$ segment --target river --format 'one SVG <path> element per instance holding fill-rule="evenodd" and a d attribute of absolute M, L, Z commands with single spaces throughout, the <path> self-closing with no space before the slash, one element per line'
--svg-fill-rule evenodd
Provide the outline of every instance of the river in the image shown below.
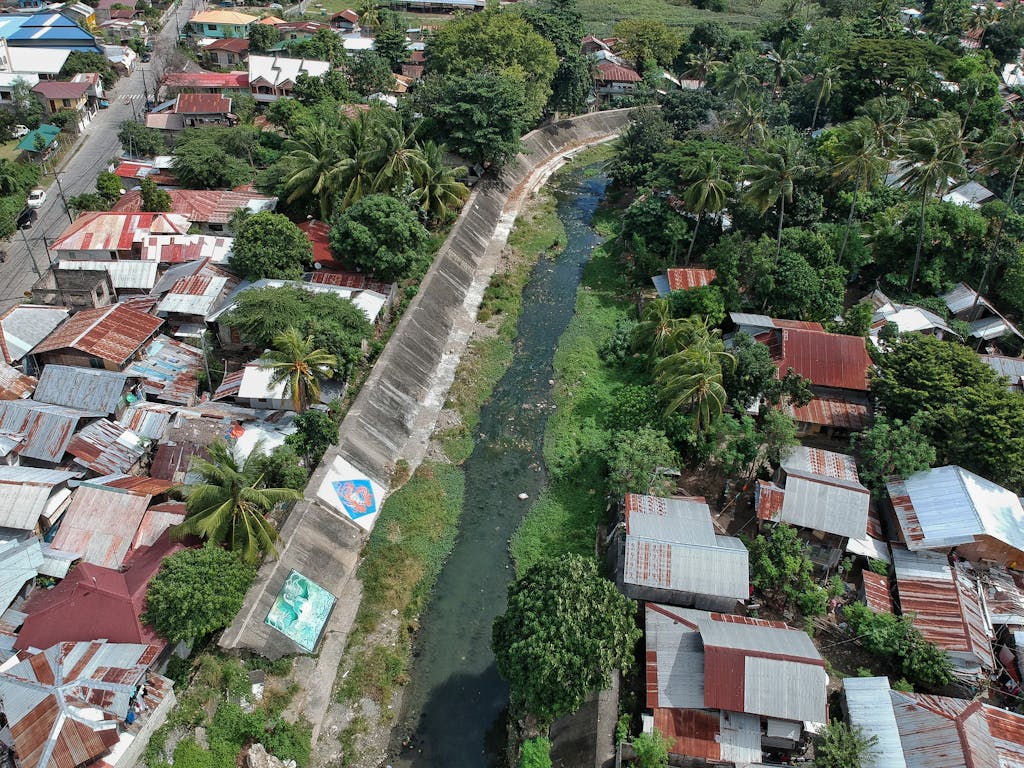
<path fill-rule="evenodd" d="M 512 362 L 481 411 L 475 450 L 464 465 L 466 480 L 464 507 L 458 540 L 438 579 L 431 602 L 424 616 L 392 751 L 394 768 L 477 768 L 502 765 L 506 738 L 503 715 L 507 704 L 508 688 L 497 672 L 490 648 L 492 620 L 505 609 L 507 586 L 515 574 L 508 554 L 508 541 L 547 480 L 541 464 L 545 423 L 552 407 L 552 363 L 556 344 L 572 317 L 582 269 L 600 240 L 589 224 L 609 182 L 605 176 L 593 176 L 579 166 L 556 175 L 549 187 L 555 195 L 558 215 L 566 229 L 567 245 L 561 253 L 541 256 L 524 291 Z M 530 501 L 519 501 L 519 493 L 528 493 Z"/>

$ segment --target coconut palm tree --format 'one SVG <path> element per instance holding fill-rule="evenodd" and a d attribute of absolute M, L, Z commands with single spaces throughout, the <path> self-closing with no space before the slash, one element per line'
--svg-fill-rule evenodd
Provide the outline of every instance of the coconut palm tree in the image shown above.
<path fill-rule="evenodd" d="M 761 84 L 757 77 L 750 71 L 753 64 L 753 56 L 748 53 L 739 53 L 728 63 L 721 66 L 716 66 L 711 69 L 716 75 L 715 88 L 730 99 L 743 99 L 750 95 L 760 88 Z"/>
<path fill-rule="evenodd" d="M 445 147 L 428 140 L 421 147 L 422 161 L 414 172 L 413 179 L 413 197 L 423 215 L 434 222 L 443 222 L 451 212 L 458 209 L 469 195 L 469 189 L 456 179 L 465 173 L 465 168 L 453 168 L 445 164 Z"/>
<path fill-rule="evenodd" d="M 187 515 L 184 521 L 172 529 L 172 536 L 178 538 L 193 535 L 224 545 L 250 563 L 256 562 L 262 553 L 276 554 L 274 547 L 277 531 L 267 517 L 277 503 L 301 499 L 301 494 L 291 489 L 262 487 L 262 477 L 257 474 L 250 460 L 240 465 L 225 442 L 219 439 L 208 446 L 208 459 L 193 457 L 189 468 L 202 478 L 202 483 L 180 487 L 179 491 L 184 497 Z"/>
<path fill-rule="evenodd" d="M 922 100 L 929 97 L 937 82 L 935 75 L 926 67 L 917 66 L 908 69 L 904 75 L 896 79 L 893 83 L 894 88 L 902 97 L 906 99 L 912 108 Z"/>
<path fill-rule="evenodd" d="M 906 125 L 909 108 L 909 103 L 901 97 L 877 97 L 866 102 L 858 113 L 870 120 L 879 146 L 886 153 L 901 143 Z"/>
<path fill-rule="evenodd" d="M 284 144 L 290 173 L 285 181 L 284 192 L 288 203 L 307 197 L 314 197 L 318 202 L 320 219 L 325 222 L 330 217 L 332 202 L 337 186 L 341 144 L 337 129 L 319 120 L 314 123 L 301 125 L 295 136 Z"/>
<path fill-rule="evenodd" d="M 984 291 L 990 269 L 996 259 L 1007 215 L 1013 210 L 1017 182 L 1024 165 L 1024 123 L 1015 121 L 998 132 L 987 141 L 982 149 L 985 161 L 982 167 L 986 170 L 1011 170 L 1011 181 L 1005 197 L 1005 206 L 1000 215 L 992 247 L 983 272 L 975 298 L 975 307 Z"/>
<path fill-rule="evenodd" d="M 958 179 L 963 174 L 965 155 L 965 142 L 959 117 L 951 113 L 944 113 L 934 119 L 920 122 L 910 130 L 900 151 L 900 157 L 908 166 L 901 179 L 903 187 L 909 191 L 921 195 L 921 208 L 915 257 L 907 290 L 913 291 L 917 279 L 924 234 L 925 213 L 929 196 L 942 194 L 948 189 L 951 179 Z"/>
<path fill-rule="evenodd" d="M 275 386 L 284 383 L 285 387 L 284 393 L 292 398 L 293 411 L 299 412 L 303 410 L 309 398 L 318 399 L 320 392 L 320 379 L 331 379 L 339 367 L 336 356 L 314 346 L 313 336 L 304 337 L 294 328 L 290 327 L 276 336 L 273 343 L 274 349 L 266 352 L 259 363 L 260 367 L 272 371 L 271 383 Z"/>
<path fill-rule="evenodd" d="M 696 223 L 686 258 L 687 265 L 689 264 L 704 213 L 708 211 L 715 213 L 723 209 L 732 190 L 732 183 L 723 176 L 721 159 L 713 153 L 699 156 L 684 168 L 683 175 L 681 179 L 684 189 L 682 197 L 688 211 L 696 216 Z"/>
<path fill-rule="evenodd" d="M 781 250 L 781 244 L 786 202 L 792 202 L 794 190 L 795 180 L 807 173 L 809 169 L 800 162 L 800 147 L 796 137 L 790 136 L 770 142 L 766 148 L 753 152 L 755 163 L 742 167 L 743 177 L 750 183 L 744 194 L 747 200 L 759 210 L 762 215 L 778 203 L 779 213 L 777 232 L 777 247 L 775 259 L 777 263 Z"/>
<path fill-rule="evenodd" d="M 735 101 L 725 122 L 725 128 L 738 139 L 750 145 L 761 145 L 770 137 L 770 131 L 765 113 L 757 99 L 753 98 L 742 98 Z"/>
<path fill-rule="evenodd" d="M 700 86 L 703 86 L 709 75 L 718 67 L 722 65 L 722 62 L 716 59 L 714 51 L 703 45 L 696 54 L 690 54 L 687 58 L 687 68 L 684 73 L 685 78 L 696 80 Z"/>
<path fill-rule="evenodd" d="M 809 131 L 813 133 L 819 115 L 820 107 L 829 103 L 838 73 L 837 67 L 826 66 L 819 72 L 814 81 L 816 85 L 816 93 L 815 106 Z"/>
<path fill-rule="evenodd" d="M 844 126 L 839 135 L 839 142 L 831 175 L 837 182 L 853 184 L 853 193 L 842 244 L 837 260 L 841 263 L 846 249 L 856 207 L 859 193 L 868 192 L 889 167 L 883 148 L 879 144 L 877 134 L 870 119 L 862 116 L 851 121 Z"/>
<path fill-rule="evenodd" d="M 386 157 L 383 151 L 384 143 L 379 129 L 381 108 L 358 113 L 355 117 L 344 122 L 340 134 L 340 158 L 337 165 L 338 193 L 337 210 L 343 210 L 366 195 L 373 192 L 376 178 Z"/>
<path fill-rule="evenodd" d="M 781 44 L 778 50 L 771 48 L 765 53 L 765 57 L 771 65 L 775 78 L 773 92 L 778 96 L 783 85 L 799 78 L 802 73 L 799 61 L 794 57 L 790 56 L 788 47 Z"/>
<path fill-rule="evenodd" d="M 695 431 L 702 432 L 722 413 L 728 396 L 722 383 L 723 373 L 723 364 L 734 365 L 734 359 L 729 353 L 703 345 L 695 345 L 668 356 L 659 361 L 655 367 L 655 378 L 664 407 L 664 415 L 668 416 L 683 407 L 691 414 Z"/>
<path fill-rule="evenodd" d="M 406 181 L 413 178 L 423 162 L 421 149 L 417 142 L 417 131 L 415 127 L 407 131 L 398 112 L 388 111 L 389 116 L 381 119 L 378 129 L 379 142 L 373 164 L 380 165 L 372 185 L 373 191 L 386 193 L 401 188 Z"/>
<path fill-rule="evenodd" d="M 642 319 L 634 331 L 633 342 L 634 349 L 645 349 L 652 360 L 677 352 L 681 348 L 680 335 L 684 322 L 672 316 L 670 305 L 667 299 L 661 298 L 649 302 L 644 309 Z"/>

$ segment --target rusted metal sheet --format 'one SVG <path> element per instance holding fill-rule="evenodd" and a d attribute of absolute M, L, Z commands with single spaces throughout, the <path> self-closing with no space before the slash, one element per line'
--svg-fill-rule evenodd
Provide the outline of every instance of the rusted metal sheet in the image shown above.
<path fill-rule="evenodd" d="M 142 390 L 146 397 L 179 405 L 192 405 L 198 397 L 198 373 L 203 367 L 203 356 L 200 350 L 164 335 L 159 335 L 147 346 L 140 359 L 130 364 L 125 370 L 126 375 L 142 377 Z"/>
<path fill-rule="evenodd" d="M 0 399 L 7 400 L 25 399 L 31 396 L 37 385 L 37 380 L 33 377 L 24 374 L 7 364 L 0 362 Z"/>
<path fill-rule="evenodd" d="M 708 285 L 716 278 L 716 272 L 712 269 L 688 268 L 671 268 L 666 271 L 669 291 L 687 290 Z"/>
<path fill-rule="evenodd" d="M 863 569 L 862 574 L 865 603 L 873 610 L 880 613 L 894 613 L 893 605 L 888 577 L 873 572 L 867 569 Z"/>
<path fill-rule="evenodd" d="M 61 521 L 59 529 L 52 543 L 54 549 L 72 552 L 82 552 L 84 561 L 105 567 L 117 569 L 121 566 L 145 514 L 151 497 L 147 494 L 141 494 L 114 488 L 83 483 L 75 491 L 68 509 Z"/>
<path fill-rule="evenodd" d="M 859 337 L 793 328 L 779 328 L 756 337 L 761 343 L 767 343 L 778 368 L 779 376 L 784 375 L 790 367 L 799 375 L 810 380 L 815 386 L 865 392 L 868 388 L 867 374 L 872 364 L 863 338 Z"/>
<path fill-rule="evenodd" d="M 671 741 L 670 753 L 709 760 L 719 760 L 721 756 L 721 747 L 719 741 L 719 730 L 720 714 L 693 709 L 654 708 L 654 725 L 662 735 Z"/>
<path fill-rule="evenodd" d="M 149 234 L 186 234 L 190 225 L 188 219 L 180 214 L 139 212 L 135 213 L 96 212 L 83 214 L 71 224 L 50 247 L 57 251 L 131 251 L 134 244 L 140 242 Z"/>
<path fill-rule="evenodd" d="M 17 452 L 24 457 L 55 463 L 62 458 L 80 420 L 101 414 L 92 414 L 60 406 L 26 400 L 0 401 L 0 432 L 24 434 L 25 440 Z"/>
<path fill-rule="evenodd" d="M 164 320 L 129 308 L 121 303 L 113 306 L 80 311 L 39 344 L 32 352 L 36 355 L 62 349 L 72 349 L 123 366 L 162 326 Z"/>
<path fill-rule="evenodd" d="M 117 423 L 107 420 L 99 420 L 89 425 L 71 439 L 66 451 L 74 456 L 77 463 L 101 475 L 117 473 L 126 473 L 137 464 L 145 452 L 145 448 L 140 437 L 130 430 Z"/>

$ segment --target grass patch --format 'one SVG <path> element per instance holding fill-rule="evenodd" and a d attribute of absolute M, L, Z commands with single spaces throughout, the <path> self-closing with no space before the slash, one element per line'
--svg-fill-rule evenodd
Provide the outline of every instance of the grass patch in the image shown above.
<path fill-rule="evenodd" d="M 584 27 L 590 34 L 609 35 L 617 22 L 628 19 L 642 19 L 659 21 L 687 32 L 700 22 L 717 21 L 734 30 L 755 30 L 766 20 L 776 15 L 784 4 L 784 0 L 726 0 L 726 12 L 702 11 L 684 0 L 578 0 L 577 6 L 583 18 Z"/>
<path fill-rule="evenodd" d="M 366 695 L 379 703 L 389 701 L 396 687 L 405 684 L 408 680 L 407 674 L 408 654 L 405 648 L 380 645 L 359 651 L 355 656 L 351 671 L 339 688 L 339 698 L 348 701 L 356 701 Z"/>
<path fill-rule="evenodd" d="M 599 349 L 613 334 L 618 323 L 632 313 L 618 261 L 604 245 L 596 249 L 590 262 L 585 266 L 576 302 L 576 314 L 559 341 L 554 359 L 555 379 L 554 399 L 557 407 L 547 422 L 544 441 L 544 458 L 552 480 L 527 514 L 511 540 L 511 553 L 519 575 L 539 560 L 567 553 L 593 554 L 595 529 L 606 513 L 604 451 L 612 436 L 603 424 L 603 414 L 611 403 L 616 387 L 630 382 L 628 373 L 605 363 L 599 356 Z M 615 223 L 614 212 L 595 215 L 594 227 L 600 232 L 610 235 Z"/>
<path fill-rule="evenodd" d="M 338 734 L 338 740 L 342 750 L 340 765 L 344 767 L 355 764 L 358 754 L 356 741 L 368 732 L 368 721 L 361 715 L 353 718 L 343 730 Z"/>

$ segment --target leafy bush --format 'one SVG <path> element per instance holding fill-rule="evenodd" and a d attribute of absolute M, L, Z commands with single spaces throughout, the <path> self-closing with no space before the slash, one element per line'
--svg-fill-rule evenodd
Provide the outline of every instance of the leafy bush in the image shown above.
<path fill-rule="evenodd" d="M 615 434 L 608 455 L 608 486 L 611 493 L 617 497 L 629 493 L 654 493 L 659 496 L 671 491 L 672 482 L 659 471 L 663 468 L 678 468 L 679 458 L 665 433 L 648 427 L 644 427 L 632 432 L 619 432 Z"/>
<path fill-rule="evenodd" d="M 795 607 L 806 617 L 823 614 L 827 605 L 827 592 L 813 581 L 813 565 L 807 555 L 805 546 L 795 529 L 783 523 L 775 526 L 767 536 L 759 534 L 749 547 L 750 557 L 751 583 L 776 605 Z"/>
<path fill-rule="evenodd" d="M 637 763 L 640 768 L 668 768 L 668 751 L 672 744 L 672 740 L 668 740 L 656 729 L 650 733 L 642 733 L 633 740 L 633 747 L 636 755 Z"/>
<path fill-rule="evenodd" d="M 406 277 L 427 253 L 430 235 L 420 222 L 415 212 L 404 202 L 388 195 L 376 194 L 366 196 L 337 215 L 334 220 L 329 234 L 331 249 L 342 258 L 360 269 L 387 281 L 396 281 Z"/>
<path fill-rule="evenodd" d="M 946 652 L 934 644 L 927 641 L 913 625 L 911 617 L 875 613 L 863 603 L 855 603 L 844 607 L 844 617 L 853 633 L 867 651 L 903 674 L 905 678 L 914 684 L 933 689 L 940 688 L 952 681 L 952 665 Z"/>
<path fill-rule="evenodd" d="M 280 718 L 276 718 L 266 724 L 265 733 L 262 737 L 262 741 L 269 752 L 284 761 L 294 760 L 298 768 L 304 768 L 308 765 L 311 752 L 311 742 L 312 730 L 310 726 L 303 722 L 292 724 Z"/>
<path fill-rule="evenodd" d="M 551 768 L 552 764 L 550 753 L 551 744 L 549 739 L 545 737 L 538 737 L 524 741 L 522 745 L 519 763 L 519 768 Z"/>
<path fill-rule="evenodd" d="M 259 739 L 263 731 L 263 723 L 259 712 L 246 712 L 236 703 L 229 701 L 223 701 L 219 705 L 207 732 L 210 741 L 224 741 L 229 743 L 241 745 L 249 741 Z"/>

